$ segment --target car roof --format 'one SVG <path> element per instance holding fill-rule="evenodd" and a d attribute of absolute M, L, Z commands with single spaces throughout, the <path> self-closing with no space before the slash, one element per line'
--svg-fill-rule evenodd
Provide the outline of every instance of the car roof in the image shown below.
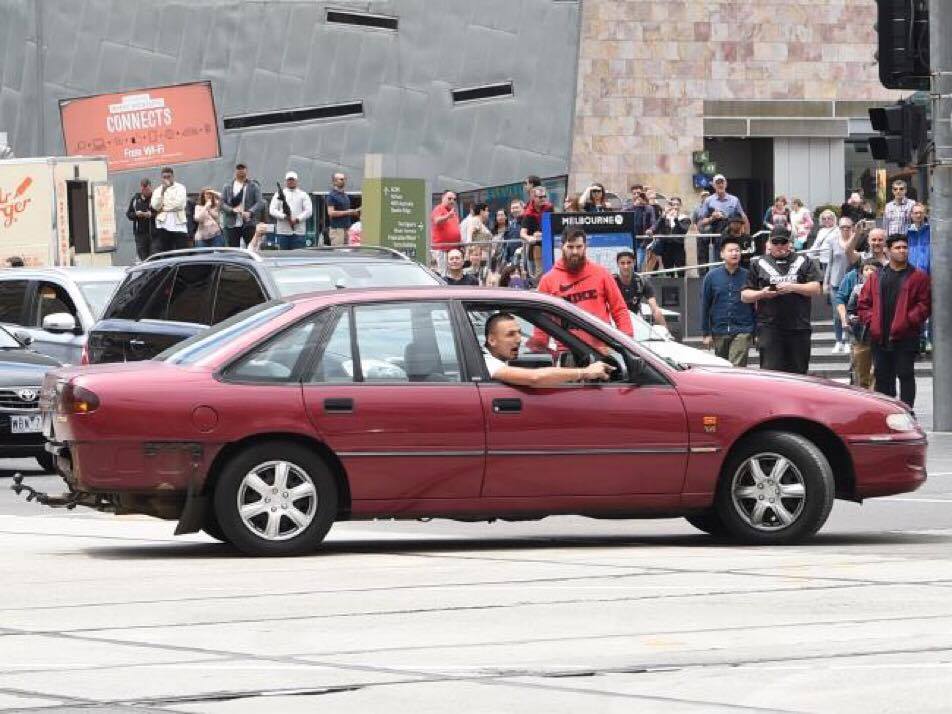
<path fill-rule="evenodd" d="M 128 269 L 135 270 L 160 265 L 194 262 L 206 263 L 210 262 L 252 264 L 257 263 L 271 267 L 327 263 L 385 263 L 401 262 L 409 264 L 414 263 L 407 256 L 392 249 L 380 246 L 340 246 L 336 247 L 323 246 L 311 248 L 285 251 L 267 251 L 260 253 L 238 248 L 193 248 L 156 254 Z"/>
<path fill-rule="evenodd" d="M 54 276 L 79 282 L 114 281 L 121 281 L 125 273 L 125 268 L 117 266 L 81 267 L 75 266 L 66 266 L 62 267 L 56 267 L 36 268 L 30 267 L 8 268 L 0 270 L 0 280 L 7 279 L 42 279 Z"/>
<path fill-rule="evenodd" d="M 542 303 L 564 308 L 566 300 L 543 293 L 505 288 L 469 287 L 440 285 L 436 286 L 381 287 L 371 288 L 349 288 L 345 290 L 315 292 L 298 294 L 283 299 L 288 302 L 301 305 L 312 305 L 384 301 L 444 300 L 460 300 L 536 303 Z"/>

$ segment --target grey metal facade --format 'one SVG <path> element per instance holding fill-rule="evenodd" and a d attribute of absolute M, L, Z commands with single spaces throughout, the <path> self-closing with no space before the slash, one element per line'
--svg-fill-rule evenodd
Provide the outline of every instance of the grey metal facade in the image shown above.
<path fill-rule="evenodd" d="M 178 166 L 175 173 L 193 191 L 204 185 L 220 186 L 230 177 L 235 160 L 243 160 L 266 188 L 290 169 L 296 170 L 307 190 L 326 190 L 331 172 L 342 169 L 351 176 L 351 188 L 359 188 L 367 152 L 393 157 L 384 167 L 403 175 L 427 178 L 432 189 L 461 189 L 514 181 L 529 173 L 551 175 L 567 172 L 571 150 L 576 85 L 580 3 L 555 0 L 404 0 L 357 2 L 207 0 L 148 2 L 137 0 L 0 0 L 0 131 L 6 131 L 17 156 L 61 155 L 64 149 L 58 109 L 59 99 L 200 80 L 212 81 L 219 119 L 239 115 L 360 100 L 365 108 L 361 117 L 221 132 L 222 159 Z M 325 19 L 328 8 L 398 17 L 397 31 L 330 24 Z M 450 90 L 512 81 L 513 96 L 454 105 Z M 140 173 L 114 173 L 112 177 L 119 207 L 137 187 Z M 131 237 L 125 234 L 119 259 L 126 263 L 132 255 Z"/>

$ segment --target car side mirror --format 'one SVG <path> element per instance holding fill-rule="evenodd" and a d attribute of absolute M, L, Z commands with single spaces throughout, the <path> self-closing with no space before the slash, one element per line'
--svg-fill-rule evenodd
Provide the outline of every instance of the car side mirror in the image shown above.
<path fill-rule="evenodd" d="M 15 331 L 14 336 L 22 345 L 26 346 L 30 346 L 33 342 L 33 337 L 28 333 L 24 331 Z"/>
<path fill-rule="evenodd" d="M 629 363 L 629 369 L 631 377 L 640 377 L 646 371 L 646 363 L 643 357 L 636 355 L 628 355 Z"/>
<path fill-rule="evenodd" d="M 74 316 L 68 313 L 53 313 L 44 317 L 42 323 L 42 329 L 52 333 L 58 333 L 75 332 L 77 327 Z"/>

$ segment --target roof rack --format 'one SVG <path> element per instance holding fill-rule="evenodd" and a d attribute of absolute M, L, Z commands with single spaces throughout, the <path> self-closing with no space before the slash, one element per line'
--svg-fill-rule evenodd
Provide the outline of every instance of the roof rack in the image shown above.
<path fill-rule="evenodd" d="M 153 254 L 144 259 L 140 264 L 173 257 L 183 257 L 201 255 L 221 254 L 240 255 L 259 262 L 263 261 L 261 256 L 254 252 L 243 248 L 227 247 L 196 247 L 167 251 Z"/>
<path fill-rule="evenodd" d="M 302 250 L 311 251 L 342 252 L 358 253 L 362 252 L 384 254 L 390 257 L 406 261 L 411 259 L 403 253 L 395 249 L 384 246 L 361 245 L 329 246 L 311 246 Z M 274 255 L 278 256 L 282 253 L 275 250 Z"/>

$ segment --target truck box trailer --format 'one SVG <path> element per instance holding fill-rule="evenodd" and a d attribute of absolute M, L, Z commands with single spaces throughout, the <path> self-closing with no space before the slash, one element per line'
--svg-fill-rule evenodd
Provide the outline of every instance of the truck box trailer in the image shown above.
<path fill-rule="evenodd" d="M 0 160 L 0 262 L 12 256 L 19 256 L 30 266 L 110 265 L 117 241 L 114 199 L 105 157 L 40 157 Z"/>

